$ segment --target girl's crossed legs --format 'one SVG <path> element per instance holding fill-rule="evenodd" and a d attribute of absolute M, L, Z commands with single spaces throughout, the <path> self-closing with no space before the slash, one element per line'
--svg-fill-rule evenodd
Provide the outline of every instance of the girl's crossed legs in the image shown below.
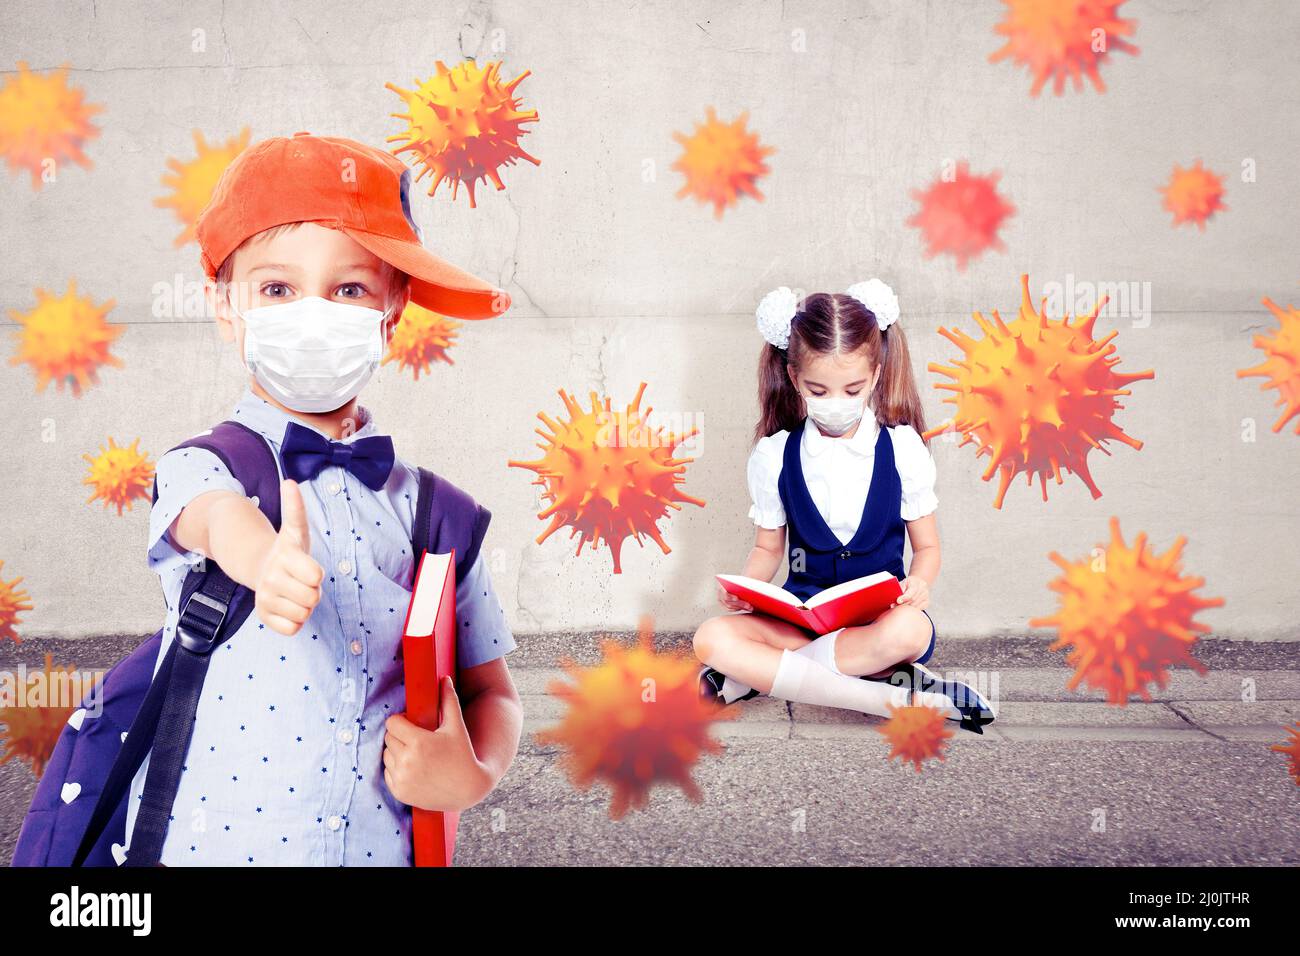
<path fill-rule="evenodd" d="M 694 636 L 694 650 L 703 663 L 729 677 L 769 694 L 785 651 L 797 652 L 812 641 L 806 631 L 778 619 L 751 613 L 732 613 L 710 618 L 700 625 Z M 834 645 L 834 662 L 840 673 L 849 676 L 885 677 L 900 663 L 911 662 L 925 653 L 932 635 L 932 624 L 924 612 L 907 604 L 889 609 L 869 625 L 843 628 Z"/>

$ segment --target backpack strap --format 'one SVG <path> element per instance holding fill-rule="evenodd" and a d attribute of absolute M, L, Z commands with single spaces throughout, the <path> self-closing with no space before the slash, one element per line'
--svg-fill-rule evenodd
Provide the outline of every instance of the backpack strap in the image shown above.
<path fill-rule="evenodd" d="M 412 538 L 413 574 L 418 570 L 420 552 L 445 553 L 454 549 L 456 553 L 456 579 L 459 583 L 472 566 L 479 553 L 491 516 L 490 511 L 475 502 L 470 495 L 426 468 L 418 469 L 419 482 Z"/>
<path fill-rule="evenodd" d="M 183 582 L 176 633 L 129 730 L 94 809 L 72 865 L 81 866 L 126 795 L 145 757 L 152 753 L 133 832 L 128 843 L 127 866 L 150 866 L 158 864 L 193 729 L 195 716 L 211 653 L 237 631 L 254 607 L 254 594 L 228 577 L 213 560 L 207 559 L 190 571 Z M 277 531 L 280 524 L 279 469 L 273 452 L 262 437 L 237 421 L 227 421 L 175 447 L 200 447 L 218 456 Z M 156 478 L 152 498 L 157 501 Z"/>

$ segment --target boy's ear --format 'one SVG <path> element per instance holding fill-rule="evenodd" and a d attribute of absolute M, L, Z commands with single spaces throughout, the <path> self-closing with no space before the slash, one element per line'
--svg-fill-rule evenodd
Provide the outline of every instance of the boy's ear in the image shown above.
<path fill-rule="evenodd" d="M 223 341 L 228 342 L 234 342 L 236 337 L 228 297 L 224 295 L 214 280 L 209 279 L 205 284 L 205 297 L 209 313 L 213 315 L 218 327 L 218 331 Z"/>
<path fill-rule="evenodd" d="M 385 343 L 390 342 L 397 325 L 400 321 L 401 317 L 410 301 L 410 293 L 409 284 L 403 288 L 397 302 L 397 306 L 392 315 L 386 320 L 385 335 Z"/>

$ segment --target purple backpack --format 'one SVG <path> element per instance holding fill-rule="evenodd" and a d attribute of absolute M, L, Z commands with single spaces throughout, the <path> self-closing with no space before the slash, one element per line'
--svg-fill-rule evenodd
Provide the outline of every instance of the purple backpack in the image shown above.
<path fill-rule="evenodd" d="M 108 672 L 81 704 L 88 712 L 80 727 L 64 726 L 25 818 L 11 866 L 158 866 L 211 652 L 236 631 L 254 608 L 254 593 L 228 578 L 211 559 L 188 573 L 183 584 L 177 633 L 154 676 L 163 635 L 160 629 Z M 449 482 L 420 467 L 412 550 L 417 568 L 419 552 L 444 553 L 455 548 L 457 581 L 473 566 L 491 514 Z M 226 421 L 176 447 L 200 447 L 218 456 L 277 530 L 280 524 L 279 469 L 269 444 L 259 435 L 238 422 Z M 127 800 L 131 782 L 148 754 L 152 755 L 130 841 L 125 831 Z M 65 786 L 75 784 L 80 789 L 69 803 L 64 801 Z"/>

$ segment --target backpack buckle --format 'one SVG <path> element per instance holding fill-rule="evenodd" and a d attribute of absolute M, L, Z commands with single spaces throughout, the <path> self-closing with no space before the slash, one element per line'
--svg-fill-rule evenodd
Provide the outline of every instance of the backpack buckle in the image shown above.
<path fill-rule="evenodd" d="M 228 604 L 196 590 L 189 597 L 178 619 L 177 626 L 177 639 L 185 649 L 198 654 L 207 654 L 214 648 L 219 632 L 228 612 Z M 196 601 L 200 607 L 195 607 Z"/>

